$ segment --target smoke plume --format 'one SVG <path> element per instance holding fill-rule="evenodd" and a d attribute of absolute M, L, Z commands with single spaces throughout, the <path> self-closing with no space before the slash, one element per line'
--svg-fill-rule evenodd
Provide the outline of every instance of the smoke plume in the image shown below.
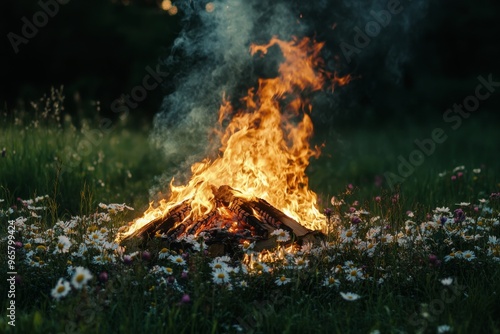
<path fill-rule="evenodd" d="M 273 35 L 288 41 L 293 36 L 300 38 L 306 35 L 327 43 L 322 53 L 329 70 L 361 75 L 365 78 L 371 76 L 370 68 L 376 67 L 379 73 L 383 67 L 384 74 L 396 82 L 400 79 L 402 65 L 408 61 L 413 39 L 418 30 L 418 24 L 426 14 L 428 0 L 378 0 L 366 2 L 351 0 L 317 0 L 313 1 L 279 0 L 222 0 L 210 2 L 208 8 L 206 1 L 191 0 L 175 2 L 183 19 L 183 29 L 179 34 L 165 63 L 171 73 L 176 73 L 169 80 L 168 92 L 154 122 L 153 141 L 167 158 L 169 162 L 161 181 L 169 182 L 172 177 L 181 182 L 188 176 L 189 167 L 195 162 L 217 154 L 217 139 L 210 136 L 218 115 L 218 110 L 224 96 L 236 105 L 249 87 L 256 84 L 259 76 L 272 75 L 274 63 L 279 63 L 280 52 L 270 52 L 263 63 L 250 57 L 249 48 L 251 43 L 267 43 Z M 388 9 L 396 1 L 402 9 L 398 14 L 392 15 L 391 20 L 366 46 L 353 53 L 348 62 L 341 46 L 342 42 L 354 45 L 355 27 L 364 30 L 367 23 L 374 21 L 373 13 Z M 322 123 L 332 122 L 332 109 L 339 92 L 325 92 L 313 98 L 318 105 L 312 118 Z M 165 183 L 160 181 L 159 189 L 165 189 Z"/>

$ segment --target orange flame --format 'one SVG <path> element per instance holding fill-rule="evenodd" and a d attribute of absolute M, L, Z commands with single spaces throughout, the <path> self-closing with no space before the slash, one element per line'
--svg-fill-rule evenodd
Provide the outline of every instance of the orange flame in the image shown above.
<path fill-rule="evenodd" d="M 267 45 L 251 45 L 249 52 L 266 54 L 270 47 L 276 45 L 280 47 L 285 60 L 279 67 L 279 75 L 275 78 L 258 80 L 258 89 L 248 89 L 248 95 L 241 101 L 246 103 L 246 109 L 234 111 L 232 106 L 228 101 L 224 101 L 219 110 L 219 125 L 222 129 L 222 122 L 229 119 L 229 124 L 221 133 L 221 155 L 213 161 L 205 160 L 191 166 L 192 176 L 187 185 L 175 186 L 172 179 L 170 186 L 171 194 L 169 200 L 162 200 L 156 208 L 151 205 L 141 218 L 136 219 L 125 232 L 118 236 L 118 240 L 122 240 L 154 219 L 165 216 L 172 208 L 184 201 L 188 200 L 192 211 L 186 219 L 196 219 L 214 210 L 215 204 L 212 188 L 227 185 L 240 191 L 248 198 L 261 198 L 310 229 L 321 230 L 325 228 L 325 217 L 317 209 L 317 195 L 308 188 L 308 179 L 305 173 L 310 157 L 319 157 L 319 149 L 310 147 L 309 140 L 313 133 L 313 125 L 309 114 L 312 108 L 308 100 L 302 96 L 301 92 L 321 90 L 327 83 L 333 86 L 346 84 L 351 80 L 349 76 L 341 77 L 323 70 L 324 64 L 319 55 L 324 43 L 316 43 L 307 38 L 286 42 L 273 37 Z"/>

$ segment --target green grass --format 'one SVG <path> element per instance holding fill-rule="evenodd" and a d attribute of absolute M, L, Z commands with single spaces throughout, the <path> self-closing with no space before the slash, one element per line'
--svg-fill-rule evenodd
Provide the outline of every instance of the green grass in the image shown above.
<path fill-rule="evenodd" d="M 268 263 L 274 272 L 258 274 L 234 273 L 231 277 L 232 288 L 212 281 L 211 258 L 204 253 L 183 249 L 188 255 L 186 266 L 179 266 L 153 252 L 151 259 L 143 258 L 143 249 L 129 265 L 113 251 L 90 247 L 83 258 L 67 254 L 53 254 L 59 234 L 71 237 L 73 253 L 95 231 L 105 227 L 107 240 L 112 241 L 118 227 L 141 214 L 148 201 L 149 190 L 167 162 L 149 145 L 147 129 L 133 130 L 118 122 L 107 132 L 95 132 L 99 127 L 95 120 L 56 119 L 62 115 L 54 105 L 58 98 L 50 98 L 50 112 L 43 114 L 44 106 L 36 116 L 18 114 L 5 117 L 0 126 L 0 149 L 6 148 L 6 156 L 0 159 L 0 209 L 1 237 L 5 236 L 8 222 L 21 217 L 29 217 L 24 227 L 16 231 L 16 239 L 23 242 L 23 248 L 16 252 L 16 268 L 22 280 L 16 287 L 16 327 L 9 326 L 5 315 L 7 287 L 2 279 L 2 316 L 0 320 L 0 332 L 21 333 L 294 333 L 369 333 L 375 329 L 383 333 L 435 333 L 438 325 L 448 324 L 457 333 L 500 333 L 500 266 L 487 252 L 489 235 L 500 237 L 498 200 L 491 199 L 486 205 L 492 213 L 484 213 L 479 200 L 500 191 L 499 162 L 495 155 L 498 144 L 495 127 L 479 121 L 467 122 L 442 145 L 402 185 L 390 190 L 384 180 L 381 185 L 375 184 L 376 177 L 397 169 L 397 155 L 407 156 L 413 149 L 412 140 L 426 137 L 434 127 L 416 126 L 405 128 L 365 128 L 337 134 L 326 146 L 322 158 L 313 162 L 309 173 L 312 187 L 320 194 L 323 208 L 330 207 L 330 197 L 334 195 L 346 203 L 333 209 L 339 220 L 334 232 L 329 235 L 330 247 L 315 254 L 305 254 L 310 263 L 306 269 L 291 269 L 282 260 Z M 463 201 L 472 203 L 465 211 L 469 220 L 461 227 L 469 235 L 481 234 L 481 239 L 468 241 L 456 236 L 448 238 L 441 228 L 432 229 L 424 243 L 415 241 L 412 247 L 404 248 L 394 242 L 379 246 L 371 258 L 350 243 L 342 243 L 339 232 L 353 227 L 349 214 L 351 206 L 369 211 L 355 230 L 363 241 L 370 227 L 379 226 L 392 235 L 405 230 L 405 222 L 410 219 L 419 225 L 433 219 L 427 216 L 437 207 L 447 206 L 453 211 Z M 56 300 L 50 294 L 60 277 L 71 281 L 68 265 L 87 267 L 94 277 L 83 290 L 72 289 L 66 297 Z M 345 261 L 352 261 L 368 276 L 351 283 L 345 279 L 346 267 L 339 273 L 333 273 L 337 266 L 345 266 Z M 478 259 L 443 261 L 452 248 L 475 251 Z M 101 209 L 97 206 L 101 203 L 125 203 L 135 208 L 133 212 Z M 150 272 L 155 265 L 172 267 L 175 283 L 168 282 L 168 275 Z M 16 198 L 28 199 L 43 195 L 50 196 L 31 205 L 47 207 L 41 211 L 28 207 Z M 322 286 L 328 272 L 342 281 L 339 288 Z M 56 221 L 71 222 L 77 215 L 80 219 L 73 229 L 54 228 Z M 116 263 L 96 264 L 91 259 L 99 255 L 115 256 Z M 348 291 L 358 293 L 362 298 L 352 302 L 342 299 L 339 293 Z M 451 181 L 452 169 L 464 164 L 463 177 Z M 6 263 L 7 241 L 3 238 L 0 248 L 2 263 Z M 96 141 L 87 151 L 78 144 L 90 138 Z M 275 282 L 282 274 L 292 280 L 280 287 Z M 447 287 L 439 282 L 446 277 L 453 277 L 453 283 Z M 434 253 L 442 262 L 438 266 L 428 259 Z M 181 303 L 183 294 L 189 294 L 190 302 Z M 101 272 L 108 273 L 108 279 L 98 278 Z M 48 264 L 42 267 L 32 264 L 40 261 Z M 414 218 L 407 217 L 408 209 L 414 212 Z M 234 258 L 230 265 L 238 266 L 238 258 Z M 34 238 L 42 235 L 47 239 L 43 242 Z M 49 250 L 35 248 L 43 243 Z M 239 286 L 242 280 L 248 284 L 247 288 Z M 448 170 L 446 177 L 437 175 Z"/>

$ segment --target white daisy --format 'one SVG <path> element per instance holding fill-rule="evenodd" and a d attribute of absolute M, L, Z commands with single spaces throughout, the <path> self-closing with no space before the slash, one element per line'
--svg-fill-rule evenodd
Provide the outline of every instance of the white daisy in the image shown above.
<path fill-rule="evenodd" d="M 354 282 L 362 278 L 363 275 L 361 269 L 353 267 L 353 268 L 348 269 L 346 272 L 346 279 L 352 282 Z"/>
<path fill-rule="evenodd" d="M 332 287 L 338 287 L 340 285 L 340 281 L 333 276 L 329 276 L 325 278 L 323 282 L 323 286 Z"/>
<path fill-rule="evenodd" d="M 275 280 L 275 283 L 279 286 L 287 284 L 291 281 L 291 279 L 286 277 L 286 276 L 283 275 L 279 277 Z"/>
<path fill-rule="evenodd" d="M 450 211 L 451 210 L 447 207 L 438 207 L 433 211 L 436 213 L 449 213 Z"/>
<path fill-rule="evenodd" d="M 295 266 L 295 268 L 300 269 L 306 268 L 308 266 L 309 260 L 306 260 L 302 257 L 297 257 L 294 262 Z"/>
<path fill-rule="evenodd" d="M 286 242 L 290 240 L 290 236 L 289 232 L 282 229 L 276 229 L 270 234 L 273 236 L 277 236 L 277 242 Z"/>
<path fill-rule="evenodd" d="M 158 258 L 160 259 L 167 258 L 165 257 L 169 256 L 169 252 L 167 248 L 162 248 L 159 253 L 159 254 Z"/>
<path fill-rule="evenodd" d="M 462 258 L 468 261 L 471 261 L 475 259 L 476 257 L 473 251 L 469 250 L 462 252 Z"/>
<path fill-rule="evenodd" d="M 453 280 L 453 278 L 449 277 L 447 278 L 445 278 L 440 280 L 441 284 L 445 285 L 443 286 L 448 286 L 452 284 Z"/>
<path fill-rule="evenodd" d="M 54 251 L 54 254 L 59 253 L 67 253 L 72 244 L 70 240 L 67 236 L 62 235 L 58 237 L 58 241 L 57 246 Z"/>
<path fill-rule="evenodd" d="M 348 301 L 354 301 L 360 298 L 360 295 L 353 293 L 349 292 L 343 293 L 345 292 L 340 292 L 340 294 L 342 297 L 344 299 Z"/>
<path fill-rule="evenodd" d="M 437 327 L 437 333 L 441 334 L 442 333 L 447 333 L 452 331 L 452 328 L 448 325 L 441 325 Z"/>
<path fill-rule="evenodd" d="M 227 271 L 220 269 L 212 272 L 213 283 L 220 284 L 228 283 L 229 281 L 229 274 Z"/>
<path fill-rule="evenodd" d="M 185 265 L 186 263 L 182 256 L 178 255 L 174 256 L 175 255 L 172 255 L 168 257 L 169 260 L 174 263 L 178 265 Z"/>
<path fill-rule="evenodd" d="M 88 269 L 78 266 L 80 267 L 76 267 L 75 272 L 72 278 L 71 282 L 73 286 L 77 289 L 81 289 L 84 285 L 86 285 L 89 280 L 92 279 L 92 275 Z"/>
<path fill-rule="evenodd" d="M 55 287 L 51 290 L 51 296 L 56 299 L 58 300 L 63 297 L 64 297 L 69 293 L 70 289 L 70 284 L 62 278 L 60 278 L 57 283 Z"/>
<path fill-rule="evenodd" d="M 217 258 L 216 258 L 209 263 L 211 264 L 209 264 L 213 271 L 214 270 L 222 270 L 227 271 L 228 269 L 228 265 L 224 262 Z"/>

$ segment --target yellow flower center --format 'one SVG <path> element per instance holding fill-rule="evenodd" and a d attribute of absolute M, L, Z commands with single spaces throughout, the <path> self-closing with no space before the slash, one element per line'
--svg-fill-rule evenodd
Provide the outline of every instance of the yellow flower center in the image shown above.
<path fill-rule="evenodd" d="M 282 282 L 286 281 L 286 277 L 285 276 L 281 276 L 280 279 L 281 283 Z"/>
<path fill-rule="evenodd" d="M 168 251 L 168 249 L 166 248 L 162 248 L 160 252 L 163 253 L 167 253 Z"/>
<path fill-rule="evenodd" d="M 220 273 L 216 276 L 220 279 L 224 279 L 225 278 L 225 274 L 224 273 Z"/>
<path fill-rule="evenodd" d="M 346 237 L 350 238 L 351 236 L 352 238 L 353 232 L 349 230 L 349 231 L 346 232 Z"/>
<path fill-rule="evenodd" d="M 59 245 L 57 245 L 60 250 L 62 250 L 64 248 L 64 244 L 60 243 L 57 244 Z"/>
<path fill-rule="evenodd" d="M 357 272 L 358 274 L 357 270 L 352 270 L 350 273 L 350 275 L 354 277 L 357 276 Z"/>
<path fill-rule="evenodd" d="M 79 283 L 81 283 L 84 279 L 84 275 L 82 274 L 78 274 L 76 277 L 76 281 Z"/>
<path fill-rule="evenodd" d="M 172 268 L 167 267 L 166 269 L 167 273 L 172 273 L 173 272 Z"/>
<path fill-rule="evenodd" d="M 216 263 L 214 266 L 215 269 L 221 269 L 222 267 L 223 266 L 219 263 Z"/>
<path fill-rule="evenodd" d="M 328 281 L 330 285 L 331 284 L 334 284 L 336 282 L 334 278 L 332 277 L 330 277 Z"/>
<path fill-rule="evenodd" d="M 184 260 L 180 257 L 176 258 L 176 260 L 177 263 L 182 263 L 183 261 Z"/>
<path fill-rule="evenodd" d="M 62 285 L 58 287 L 57 290 L 58 293 L 61 293 L 65 291 L 65 287 Z"/>

